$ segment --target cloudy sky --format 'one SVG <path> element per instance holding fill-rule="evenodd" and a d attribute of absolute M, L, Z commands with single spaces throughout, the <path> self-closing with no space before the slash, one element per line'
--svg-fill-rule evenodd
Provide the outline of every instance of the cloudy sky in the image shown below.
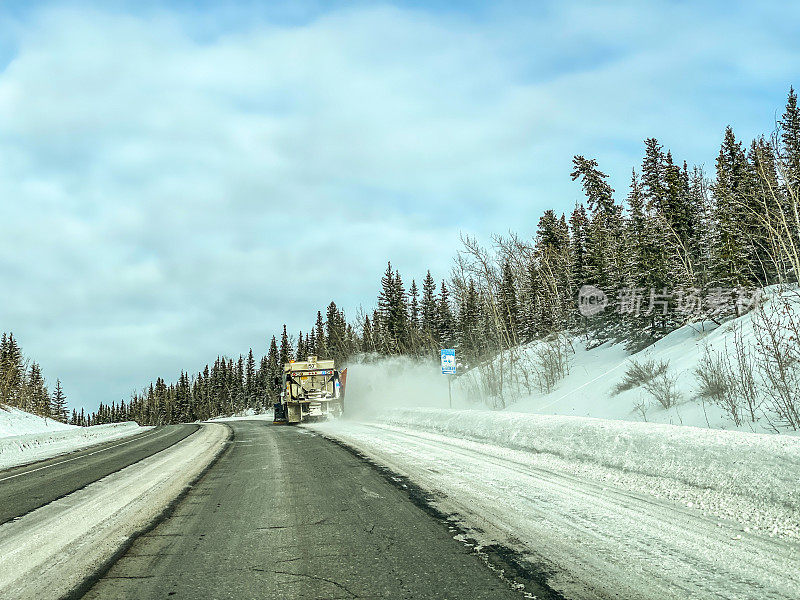
<path fill-rule="evenodd" d="M 724 126 L 730 123 L 745 138 L 773 128 L 790 84 L 800 85 L 800 9 L 781 3 L 437 2 L 245 2 L 220 10 L 218 2 L 0 2 L 0 330 L 14 331 L 26 353 L 41 363 L 51 383 L 59 375 L 74 407 L 122 399 L 158 375 L 173 379 L 181 369 L 196 371 L 219 353 L 264 352 L 270 336 L 286 321 L 291 331 L 308 328 L 316 312 L 333 298 L 352 315 L 360 304 L 371 309 L 385 262 L 391 259 L 409 281 L 429 268 L 438 277 L 446 276 L 461 231 L 485 238 L 511 229 L 530 236 L 543 209 L 570 210 L 580 193 L 568 177 L 573 154 L 595 156 L 622 198 L 645 137 L 656 136 L 679 158 L 711 167 Z"/>

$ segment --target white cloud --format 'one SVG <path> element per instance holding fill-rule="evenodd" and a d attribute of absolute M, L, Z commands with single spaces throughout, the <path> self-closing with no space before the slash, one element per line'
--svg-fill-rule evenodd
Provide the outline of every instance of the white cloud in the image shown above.
<path fill-rule="evenodd" d="M 0 276 L 4 287 L 0 329 L 12 329 L 52 377 L 61 376 L 78 405 L 119 399 L 154 377 L 199 368 L 219 352 L 239 353 L 251 345 L 260 350 L 285 320 L 293 331 L 311 324 L 315 313 L 333 299 L 350 310 L 372 302 L 386 260 L 391 259 L 409 280 L 429 269 L 446 276 L 460 228 L 483 236 L 511 228 L 530 234 L 545 206 L 568 210 L 580 193 L 568 178 L 573 153 L 596 155 L 622 191 L 645 135 L 663 136 L 679 157 L 708 162 L 724 124 L 735 120 L 749 136 L 768 126 L 775 106 L 796 74 L 796 45 L 787 32 L 768 33 L 768 25 L 783 19 L 768 12 L 752 15 L 717 15 L 714 22 L 691 5 L 677 3 L 643 10 L 638 3 L 620 7 L 557 3 L 525 14 L 507 7 L 480 19 L 387 7 L 332 10 L 302 24 L 280 26 L 259 21 L 197 37 L 191 15 L 176 13 L 121 14 L 85 9 L 42 9 L 5 28 L 16 37 L 15 55 L 0 76 Z M 771 66 L 761 69 L 751 46 L 727 43 L 730 38 L 753 40 Z"/>

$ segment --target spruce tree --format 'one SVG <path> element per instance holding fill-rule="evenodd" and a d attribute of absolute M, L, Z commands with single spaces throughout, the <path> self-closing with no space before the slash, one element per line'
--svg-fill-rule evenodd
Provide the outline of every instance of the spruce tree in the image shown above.
<path fill-rule="evenodd" d="M 436 284 L 430 272 L 428 270 L 423 281 L 421 302 L 420 305 L 421 320 L 420 327 L 421 335 L 428 349 L 437 349 L 439 345 L 437 321 L 437 317 L 438 311 L 436 297 Z"/>
<path fill-rule="evenodd" d="M 780 120 L 780 128 L 781 146 L 780 159 L 783 166 L 785 185 L 789 189 L 797 196 L 800 192 L 800 111 L 797 104 L 797 96 L 794 89 L 790 87 L 785 110 Z"/>
<path fill-rule="evenodd" d="M 329 354 L 326 342 L 325 336 L 324 323 L 321 311 L 317 311 L 317 316 L 314 331 L 314 337 L 315 353 L 322 359 L 327 359 Z"/>
<path fill-rule="evenodd" d="M 366 353 L 374 352 L 376 350 L 373 337 L 373 328 L 369 316 L 365 315 L 362 329 L 361 352 Z"/>
<path fill-rule="evenodd" d="M 759 285 L 765 286 L 777 282 L 790 267 L 782 262 L 781 234 L 785 232 L 785 223 L 790 222 L 791 214 L 785 195 L 779 183 L 776 158 L 771 145 L 762 136 L 752 141 L 747 158 L 752 181 L 750 188 L 752 196 L 748 222 L 750 235 L 752 236 L 752 260 L 755 278 Z"/>
<path fill-rule="evenodd" d="M 53 399 L 50 406 L 50 413 L 53 418 L 66 424 L 68 415 L 67 408 L 67 398 L 64 394 L 64 390 L 61 387 L 61 380 L 56 378 L 56 386 L 53 392 Z"/>
<path fill-rule="evenodd" d="M 567 326 L 567 312 L 572 309 L 574 300 L 572 273 L 572 261 L 570 257 L 570 246 L 569 229 L 563 215 L 559 219 L 552 210 L 547 210 L 539 220 L 534 247 L 534 253 L 537 264 L 537 273 L 535 293 L 537 297 L 538 315 L 538 323 L 545 333 L 549 333 L 560 330 Z"/>
<path fill-rule="evenodd" d="M 269 397 L 274 401 L 280 391 L 280 384 L 275 384 L 275 378 L 281 376 L 283 372 L 283 365 L 279 360 L 279 354 L 275 336 L 272 336 L 266 360 L 266 373 L 265 386 L 269 392 Z"/>
<path fill-rule="evenodd" d="M 419 353 L 421 349 L 420 346 L 420 337 L 419 333 L 420 325 L 420 320 L 419 291 L 413 278 L 409 293 L 409 318 L 408 323 L 410 348 L 413 353 Z"/>
<path fill-rule="evenodd" d="M 25 389 L 26 403 L 25 410 L 44 417 L 50 417 L 57 418 L 51 411 L 49 392 L 47 391 L 40 366 L 34 361 L 29 370 L 25 383 Z"/>
<path fill-rule="evenodd" d="M 279 361 L 281 368 L 292 359 L 292 351 L 289 340 L 286 327 L 284 323 L 281 339 L 279 357 Z"/>
<path fill-rule="evenodd" d="M 436 316 L 437 337 L 439 342 L 443 348 L 452 348 L 454 340 L 454 327 L 452 311 L 450 304 L 449 291 L 444 280 L 442 280 L 439 294 L 437 302 L 437 318 Z"/>
<path fill-rule="evenodd" d="M 9 333 L 6 337 L 4 334 L 2 354 L 0 361 L 2 365 L 2 377 L 0 380 L 0 403 L 22 408 L 22 393 L 25 376 L 25 368 L 22 352 L 13 335 L 13 333 Z"/>
<path fill-rule="evenodd" d="M 577 289 L 588 282 L 587 259 L 587 233 L 589 225 L 589 221 L 585 208 L 582 204 L 577 204 L 570 218 L 570 247 L 571 271 L 574 282 L 574 287 L 572 291 L 572 297 L 575 298 Z"/>
<path fill-rule="evenodd" d="M 475 364 L 482 355 L 484 350 L 480 333 L 480 302 L 474 279 L 470 279 L 459 306 L 457 345 L 463 360 L 469 365 Z"/>
<path fill-rule="evenodd" d="M 245 368 L 245 394 L 247 405 L 252 408 L 256 406 L 257 400 L 256 364 L 252 348 L 250 348 L 247 356 Z"/>
<path fill-rule="evenodd" d="M 727 127 L 716 163 L 717 177 L 712 189 L 715 202 L 714 206 L 716 229 L 711 286 L 730 289 L 746 286 L 752 283 L 750 259 L 752 254 L 747 223 L 748 185 L 751 181 L 749 177 L 749 167 L 741 143 L 737 141 L 731 127 Z"/>
<path fill-rule="evenodd" d="M 615 203 L 613 196 L 614 191 L 606 181 L 608 176 L 599 170 L 597 162 L 577 155 L 573 160 L 574 170 L 571 175 L 573 180 L 580 179 L 591 213 L 591 217 L 586 234 L 586 260 L 585 271 L 588 283 L 597 286 L 608 295 L 609 305 L 603 313 L 594 316 L 588 321 L 598 341 L 615 338 L 619 333 L 617 329 L 619 319 L 614 310 L 614 298 L 621 286 L 623 277 L 623 228 L 621 207 Z"/>

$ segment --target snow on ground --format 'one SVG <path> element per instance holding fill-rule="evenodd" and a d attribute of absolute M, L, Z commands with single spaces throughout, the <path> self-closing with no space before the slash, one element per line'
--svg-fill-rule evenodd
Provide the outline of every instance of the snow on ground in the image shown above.
<path fill-rule="evenodd" d="M 96 444 L 121 439 L 151 429 L 147 427 L 141 427 L 134 422 L 117 423 L 87 427 L 72 426 L 36 416 L 14 408 L 0 408 L 0 470 L 58 456 Z"/>
<path fill-rule="evenodd" d="M 708 402 L 701 402 L 697 397 L 698 383 L 694 371 L 709 347 L 712 353 L 726 353 L 733 361 L 734 335 L 738 329 L 751 352 L 755 347 L 754 318 L 756 313 L 752 311 L 739 318 L 726 321 L 722 325 L 709 321 L 688 324 L 672 332 L 644 350 L 632 355 L 620 344 L 609 343 L 587 350 L 584 341 L 578 338 L 571 341 L 575 354 L 571 356 L 569 373 L 548 394 L 523 386 L 507 390 L 508 411 L 544 414 L 584 416 L 730 429 L 736 428 L 732 420 L 718 407 Z M 619 383 L 632 361 L 642 362 L 647 360 L 669 361 L 668 375 L 676 377 L 676 387 L 681 396 L 676 406 L 666 410 L 641 387 L 614 395 L 612 390 Z M 781 291 L 776 285 L 764 290 L 765 312 L 791 310 L 800 319 L 800 303 L 797 298 L 797 290 Z M 483 408 L 467 400 L 467 389 L 483 376 L 475 369 L 454 382 L 453 391 L 458 406 Z M 760 432 L 775 431 L 762 417 L 757 423 L 744 423 L 739 429 Z M 521 352 L 522 358 L 533 361 L 536 348 L 535 342 Z M 448 400 L 439 391 L 440 407 Z M 644 413 L 636 409 L 637 405 L 644 405 Z"/>
<path fill-rule="evenodd" d="M 39 600 L 62 597 L 111 557 L 128 538 L 151 522 L 195 479 L 222 449 L 229 435 L 226 426 L 209 424 L 179 443 L 21 517 L 0 526 L 0 598 L 35 598 Z"/>
<path fill-rule="evenodd" d="M 9 436 L 13 436 L 34 433 L 45 433 L 54 431 L 74 429 L 77 427 L 70 425 L 48 418 L 41 417 L 21 410 L 17 408 L 0 405 L 0 438 Z"/>
<path fill-rule="evenodd" d="M 350 365 L 344 420 L 305 425 L 310 431 L 339 439 L 427 490 L 440 510 L 454 515 L 480 544 L 502 544 L 524 553 L 555 589 L 571 598 L 800 598 L 800 435 L 784 429 L 779 436 L 763 414 L 757 423 L 745 423 L 738 429 L 721 407 L 699 400 L 696 368 L 707 351 L 735 362 L 734 343 L 737 336 L 752 353 L 756 347 L 756 311 L 720 324 L 709 321 L 686 325 L 633 356 L 620 345 L 607 344 L 587 350 L 580 339 L 573 339 L 569 373 L 547 393 L 505 379 L 505 411 L 487 411 L 474 392 L 501 375 L 496 366 L 509 357 L 499 357 L 486 368 L 476 368 L 455 379 L 449 400 L 448 385 L 437 364 L 396 357 L 385 359 L 369 357 Z M 667 410 L 641 387 L 615 394 L 614 390 L 633 361 L 667 361 L 680 399 Z M 764 314 L 800 319 L 797 290 L 765 289 Z M 530 364 L 538 353 L 533 343 L 516 354 Z"/>
<path fill-rule="evenodd" d="M 264 420 L 273 421 L 273 410 L 271 409 L 264 412 L 258 412 L 254 409 L 246 409 L 246 410 L 231 416 L 226 416 L 216 417 L 207 421 L 210 422 L 221 422 L 243 420 Z"/>
<path fill-rule="evenodd" d="M 340 439 L 431 492 L 440 510 L 454 514 L 481 544 L 498 543 L 517 549 L 549 576 L 549 584 L 569 597 L 684 598 L 795 598 L 800 596 L 800 574 L 796 567 L 800 558 L 800 438 L 575 417 L 438 409 L 398 409 L 370 422 L 335 421 L 306 426 L 314 431 Z"/>

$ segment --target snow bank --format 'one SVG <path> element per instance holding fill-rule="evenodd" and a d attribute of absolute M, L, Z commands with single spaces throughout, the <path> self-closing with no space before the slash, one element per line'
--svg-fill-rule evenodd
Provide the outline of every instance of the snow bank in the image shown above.
<path fill-rule="evenodd" d="M 63 430 L 75 429 L 76 426 L 66 424 L 50 419 L 31 414 L 17 408 L 0 405 L 0 438 L 20 435 L 32 433 L 49 432 Z"/>
<path fill-rule="evenodd" d="M 229 416 L 221 416 L 213 418 L 207 420 L 207 422 L 223 422 L 243 420 L 265 420 L 272 421 L 274 417 L 273 409 L 269 409 L 264 412 L 258 412 L 254 409 L 247 409 L 236 414 Z"/>
<path fill-rule="evenodd" d="M 419 408 L 391 410 L 379 420 L 388 425 L 411 428 L 527 452 L 551 454 L 566 460 L 588 462 L 622 471 L 669 479 L 696 487 L 714 489 L 800 510 L 800 439 L 793 437 L 656 424 L 607 420 L 579 417 L 538 415 L 504 412 L 433 409 Z"/>
<path fill-rule="evenodd" d="M 58 428 L 54 428 L 50 431 L 0 437 L 0 470 L 49 458 L 87 447 L 98 443 L 111 441 L 127 437 L 151 429 L 147 427 L 141 427 L 134 422 L 126 422 L 86 427 L 63 426 Z"/>

